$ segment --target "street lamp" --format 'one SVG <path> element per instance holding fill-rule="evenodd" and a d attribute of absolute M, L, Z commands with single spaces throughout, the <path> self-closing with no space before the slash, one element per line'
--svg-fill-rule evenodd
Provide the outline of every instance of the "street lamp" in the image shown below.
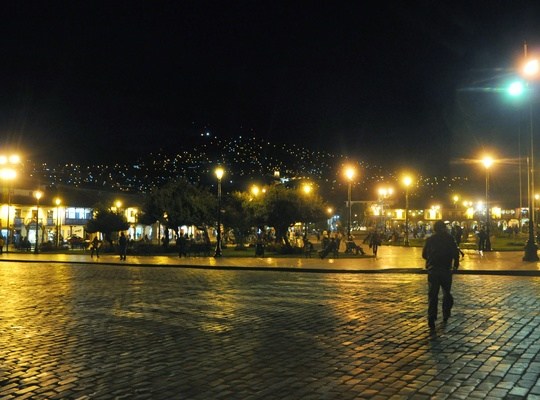
<path fill-rule="evenodd" d="M 56 197 L 55 202 L 57 210 L 56 214 L 57 218 L 56 225 L 56 247 L 58 248 L 60 245 L 60 222 L 59 207 L 61 203 L 61 199 Z"/>
<path fill-rule="evenodd" d="M 486 156 L 482 161 L 486 171 L 485 197 L 486 207 L 486 234 L 487 236 L 485 245 L 486 247 L 485 251 L 491 251 L 490 230 L 491 220 L 490 222 L 489 187 L 489 168 L 493 165 L 494 161 L 490 156 Z"/>
<path fill-rule="evenodd" d="M 39 253 L 38 244 L 38 239 L 39 237 L 38 232 L 39 212 L 39 201 L 43 194 L 41 191 L 37 190 L 34 192 L 34 196 L 36 199 L 36 214 L 35 235 L 35 247 L 34 251 L 36 255 L 37 254 Z"/>
<path fill-rule="evenodd" d="M 352 208 L 352 182 L 354 177 L 356 173 L 355 169 L 352 167 L 347 167 L 344 172 L 346 177 L 348 181 L 348 214 L 347 237 L 348 240 L 351 236 L 351 230 Z"/>
<path fill-rule="evenodd" d="M 457 211 L 457 205 L 459 201 L 459 197 L 458 195 L 454 195 L 453 198 L 454 207 Z"/>
<path fill-rule="evenodd" d="M 217 178 L 218 182 L 218 202 L 217 225 L 217 242 L 214 257 L 216 258 L 222 256 L 221 239 L 221 200 L 222 196 L 221 191 L 221 181 L 224 174 L 224 170 L 221 166 L 215 169 L 215 174 Z"/>
<path fill-rule="evenodd" d="M 0 155 L 0 179 L 10 182 L 16 178 L 17 174 L 16 170 L 13 167 L 18 164 L 20 164 L 20 157 L 16 154 L 9 155 L 11 156 Z M 12 230 L 10 228 L 10 219 L 11 197 L 11 186 L 9 182 L 7 185 L 8 198 L 7 219 L 7 232 L 6 249 L 6 253 L 10 252 L 9 251 L 9 245 L 13 238 L 12 234 Z"/>
<path fill-rule="evenodd" d="M 308 196 L 309 196 L 313 189 L 311 184 L 309 183 L 305 183 L 302 185 L 302 189 L 305 195 Z M 305 233 L 305 237 L 307 240 L 308 236 L 308 223 L 306 220 L 305 225 L 305 230 L 304 228 Z"/>
<path fill-rule="evenodd" d="M 405 192 L 406 196 L 405 217 L 405 236 L 404 245 L 409 248 L 409 222 L 408 218 L 409 210 L 409 188 L 412 182 L 412 178 L 409 176 L 404 176 L 403 181 L 406 190 Z"/>
<path fill-rule="evenodd" d="M 531 94 L 529 92 L 529 117 L 530 153 L 530 162 L 528 170 L 528 191 L 529 213 L 529 227 L 528 231 L 529 235 L 525 248 L 523 259 L 523 261 L 538 261 L 540 260 L 537 253 L 538 247 L 536 243 L 534 231 L 535 220 L 534 213 L 535 206 L 534 195 L 534 156 L 533 133 L 533 111 Z M 525 62 L 522 67 L 521 71 L 528 81 L 538 78 L 540 70 L 539 59 L 529 58 L 527 52 L 527 46 L 525 43 L 524 52 Z M 516 94 L 521 94 L 522 90 L 515 91 Z"/>
<path fill-rule="evenodd" d="M 393 194 L 393 188 L 391 187 L 382 187 L 378 189 L 379 199 L 380 204 L 381 202 L 381 222 L 383 226 L 383 230 L 386 231 L 386 224 L 384 210 L 385 200 Z"/>

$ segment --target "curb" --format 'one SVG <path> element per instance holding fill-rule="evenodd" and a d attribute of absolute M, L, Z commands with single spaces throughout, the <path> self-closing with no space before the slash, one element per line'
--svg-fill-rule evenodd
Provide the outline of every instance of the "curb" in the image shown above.
<path fill-rule="evenodd" d="M 107 261 L 103 262 L 81 261 L 49 260 L 30 260 L 8 259 L 1 259 L 0 261 L 6 262 L 31 263 L 52 263 L 61 264 L 119 266 L 153 268 L 180 268 L 206 270 L 239 271 L 289 272 L 302 273 L 348 274 L 425 274 L 428 272 L 423 268 L 416 267 L 406 268 L 357 269 L 301 268 L 297 267 L 237 266 L 226 266 L 222 265 L 218 266 L 206 265 L 182 264 L 159 264 L 143 263 L 137 264 L 122 262 Z M 540 277 L 540 270 L 458 270 L 453 274 L 462 275 L 487 275 L 510 276 Z"/>

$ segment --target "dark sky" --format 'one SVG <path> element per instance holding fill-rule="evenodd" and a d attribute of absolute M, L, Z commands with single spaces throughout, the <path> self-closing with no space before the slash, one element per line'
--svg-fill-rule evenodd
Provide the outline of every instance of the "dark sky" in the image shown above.
<path fill-rule="evenodd" d="M 540 45 L 540 7 L 531 1 L 460 1 L 213 1 L 13 2 L 2 10 L 0 76 L 0 144 L 21 146 L 31 158 L 52 161 L 125 161 L 161 147 L 171 151 L 189 144 L 193 137 L 207 130 L 216 136 L 229 137 L 252 132 L 257 136 L 340 152 L 382 164 L 407 164 L 420 169 L 472 156 L 484 147 L 495 146 L 507 157 L 516 157 L 515 134 L 520 124 L 519 107 L 505 103 L 499 94 L 476 89 L 497 86 L 520 56 L 525 39 L 532 49 Z"/>

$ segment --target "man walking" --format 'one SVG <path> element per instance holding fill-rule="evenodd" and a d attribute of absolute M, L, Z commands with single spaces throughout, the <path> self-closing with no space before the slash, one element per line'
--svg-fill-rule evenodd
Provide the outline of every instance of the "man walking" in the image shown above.
<path fill-rule="evenodd" d="M 125 232 L 122 232 L 119 239 L 119 246 L 120 256 L 120 260 L 126 260 L 127 250 L 127 238 L 124 233 Z"/>
<path fill-rule="evenodd" d="M 430 329 L 434 329 L 437 317 L 439 288 L 442 288 L 443 293 L 442 308 L 444 322 L 447 322 L 450 316 L 454 300 L 451 294 L 452 278 L 452 271 L 458 270 L 459 264 L 459 249 L 454 239 L 448 232 L 445 223 L 441 220 L 435 222 L 434 227 L 434 234 L 426 240 L 422 255 L 426 262 L 426 268 L 428 272 L 428 322 Z"/>

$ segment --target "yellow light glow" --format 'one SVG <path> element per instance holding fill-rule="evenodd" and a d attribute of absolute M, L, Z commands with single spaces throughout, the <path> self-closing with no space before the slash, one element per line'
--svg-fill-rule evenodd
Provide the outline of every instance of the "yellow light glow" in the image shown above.
<path fill-rule="evenodd" d="M 302 190 L 303 190 L 305 194 L 307 194 L 311 193 L 312 189 L 312 188 L 311 184 L 307 183 L 305 183 L 304 185 L 303 183 Z"/>
<path fill-rule="evenodd" d="M 378 189 L 378 194 L 382 197 L 387 197 L 392 195 L 393 193 L 393 188 L 391 187 L 382 187 Z"/>
<path fill-rule="evenodd" d="M 523 71 L 524 75 L 531 77 L 537 76 L 539 71 L 540 71 L 540 65 L 538 60 L 537 59 L 533 59 L 526 62 L 523 67 Z"/>
<path fill-rule="evenodd" d="M 16 154 L 13 154 L 8 156 L 4 155 L 0 155 L 0 165 L 11 164 L 19 164 L 20 162 L 20 156 Z"/>
<path fill-rule="evenodd" d="M 490 156 L 485 156 L 482 161 L 482 162 L 487 170 L 488 169 L 493 165 L 494 161 L 492 157 Z"/>
<path fill-rule="evenodd" d="M 332 215 L 333 211 L 333 208 L 332 207 L 328 207 L 327 210 L 328 214 Z"/>
<path fill-rule="evenodd" d="M 122 202 L 118 200 L 115 202 L 115 205 L 118 210 L 122 205 Z"/>
<path fill-rule="evenodd" d="M 39 200 L 40 200 L 43 195 L 43 192 L 42 192 L 38 190 L 35 190 L 33 194 L 36 199 Z"/>
<path fill-rule="evenodd" d="M 459 196 L 458 195 L 454 195 L 453 198 L 453 200 L 456 204 L 459 200 Z"/>
<path fill-rule="evenodd" d="M 56 206 L 59 206 L 61 204 L 61 200 L 60 198 L 56 198 L 55 201 Z"/>
<path fill-rule="evenodd" d="M 259 192 L 260 194 L 260 189 L 257 185 L 253 185 L 250 190 L 251 192 L 254 196 L 258 196 Z"/>
<path fill-rule="evenodd" d="M 351 182 L 356 174 L 356 173 L 355 169 L 352 167 L 347 167 L 344 172 L 344 173 L 346 177 Z"/>
<path fill-rule="evenodd" d="M 16 171 L 12 169 L 8 168 L 3 168 L 1 169 L 0 170 L 0 179 L 5 180 L 12 180 L 16 178 Z"/>
<path fill-rule="evenodd" d="M 219 167 L 215 169 L 215 174 L 218 180 L 221 180 L 223 176 L 225 171 L 224 170 L 222 167 Z"/>
<path fill-rule="evenodd" d="M 409 176 L 407 175 L 403 177 L 403 184 L 408 188 L 412 183 L 412 178 Z"/>

